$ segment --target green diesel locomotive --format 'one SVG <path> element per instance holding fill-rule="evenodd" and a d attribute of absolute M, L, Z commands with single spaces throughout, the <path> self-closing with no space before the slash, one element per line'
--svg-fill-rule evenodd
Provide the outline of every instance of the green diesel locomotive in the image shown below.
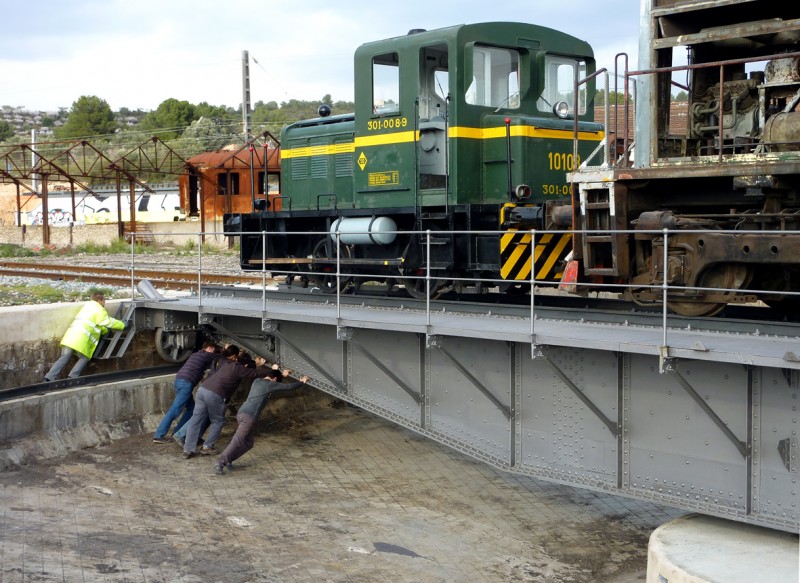
<path fill-rule="evenodd" d="M 531 235 L 531 229 L 551 228 L 554 208 L 571 200 L 566 175 L 603 140 L 603 127 L 593 122 L 593 81 L 582 85 L 575 100 L 575 82 L 595 72 L 593 52 L 587 43 L 556 30 L 529 24 L 500 22 L 460 25 L 432 31 L 414 30 L 403 36 L 365 44 L 355 52 L 355 113 L 333 116 L 325 105 L 320 108 L 320 117 L 291 124 L 281 132 L 281 195 L 271 206 L 260 200 L 252 213 L 226 215 L 225 234 L 240 237 L 241 266 L 246 269 L 266 269 L 274 273 L 293 273 L 329 292 L 369 280 L 401 282 L 414 297 L 487 281 L 509 292 L 526 288 L 534 273 L 536 281 L 558 281 L 571 245 L 571 233 Z M 572 143 L 576 125 L 578 133 L 577 157 Z"/>

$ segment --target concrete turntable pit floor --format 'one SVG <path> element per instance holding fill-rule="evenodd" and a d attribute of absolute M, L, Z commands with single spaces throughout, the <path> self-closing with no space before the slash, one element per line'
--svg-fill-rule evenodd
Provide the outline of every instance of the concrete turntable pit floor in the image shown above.
<path fill-rule="evenodd" d="M 261 419 L 254 447 L 231 472 L 219 477 L 212 472 L 212 456 L 184 460 L 177 444 L 151 444 L 151 434 L 135 436 L 0 473 L 0 581 L 7 583 L 35 581 L 222 582 L 470 582 L 545 581 L 626 583 L 645 580 L 648 537 L 657 526 L 685 513 L 650 503 L 569 487 L 502 472 L 349 406 L 307 410 L 301 423 Z M 226 445 L 236 424 L 229 418 L 218 445 Z"/>

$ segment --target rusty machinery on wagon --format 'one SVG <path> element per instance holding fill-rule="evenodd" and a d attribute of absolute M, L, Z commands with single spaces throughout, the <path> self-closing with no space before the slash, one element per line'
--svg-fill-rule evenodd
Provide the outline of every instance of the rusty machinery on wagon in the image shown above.
<path fill-rule="evenodd" d="M 625 63 L 624 92 L 636 91 L 636 119 L 634 140 L 619 159 L 581 169 L 570 176 L 575 184 L 571 217 L 575 230 L 572 270 L 567 269 L 571 283 L 584 292 L 620 284 L 631 285 L 625 293 L 637 303 L 660 305 L 665 294 L 669 308 L 682 315 L 714 315 L 730 304 L 760 300 L 790 314 L 800 305 L 800 272 L 800 235 L 800 222 L 800 7 L 761 0 L 703 2 L 696 0 L 644 0 L 642 6 L 639 70 L 628 71 L 627 56 L 618 54 L 616 63 Z M 689 94 L 686 132 L 678 136 L 668 130 L 671 93 L 681 90 Z"/>

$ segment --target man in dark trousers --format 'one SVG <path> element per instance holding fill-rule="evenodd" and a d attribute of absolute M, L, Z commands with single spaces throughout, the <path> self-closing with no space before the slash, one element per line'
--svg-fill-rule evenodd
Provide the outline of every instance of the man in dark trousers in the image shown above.
<path fill-rule="evenodd" d="M 214 446 L 224 423 L 224 415 L 227 402 L 236 390 L 243 379 L 249 378 L 253 379 L 265 377 L 272 369 L 265 366 L 266 360 L 261 357 L 255 357 L 256 368 L 248 367 L 234 359 L 230 360 L 223 359 L 219 366 L 201 385 L 197 392 L 195 408 L 192 417 L 188 423 L 183 452 L 184 457 L 188 459 L 195 455 L 203 420 L 207 415 L 210 422 L 210 427 L 208 435 L 200 452 L 205 455 L 216 453 Z M 232 345 L 225 348 L 223 354 L 235 348 L 238 355 L 238 348 Z"/>
<path fill-rule="evenodd" d="M 200 381 L 205 373 L 211 366 L 219 351 L 214 342 L 206 341 L 200 350 L 192 354 L 186 361 L 176 375 L 174 383 L 175 396 L 171 406 L 162 419 L 153 436 L 153 443 L 160 444 L 168 443 L 165 437 L 173 422 L 183 413 L 173 431 L 178 431 L 192 416 L 194 408 L 194 401 L 192 394 L 194 388 Z"/>
<path fill-rule="evenodd" d="M 308 380 L 308 376 L 301 376 L 299 382 L 284 384 L 281 380 L 291 373 L 288 369 L 283 371 L 272 369 L 263 378 L 259 378 L 253 381 L 247 398 L 237 411 L 237 419 L 238 425 L 235 433 L 228 446 L 215 462 L 213 467 L 216 474 L 222 475 L 225 468 L 252 448 L 254 444 L 254 436 L 255 422 L 271 396 L 276 393 L 294 390 L 304 385 Z"/>

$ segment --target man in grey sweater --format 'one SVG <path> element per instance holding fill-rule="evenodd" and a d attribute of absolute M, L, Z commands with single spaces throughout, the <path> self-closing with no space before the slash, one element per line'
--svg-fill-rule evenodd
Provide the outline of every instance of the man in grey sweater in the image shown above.
<path fill-rule="evenodd" d="M 304 385 L 308 380 L 308 376 L 301 376 L 299 382 L 284 384 L 281 379 L 290 374 L 288 368 L 282 371 L 272 369 L 263 378 L 259 378 L 253 381 L 247 398 L 238 410 L 237 415 L 238 426 L 235 433 L 227 447 L 215 462 L 213 467 L 216 474 L 220 475 L 224 474 L 224 468 L 243 455 L 253 447 L 255 423 L 270 397 L 274 393 L 291 391 Z"/>

